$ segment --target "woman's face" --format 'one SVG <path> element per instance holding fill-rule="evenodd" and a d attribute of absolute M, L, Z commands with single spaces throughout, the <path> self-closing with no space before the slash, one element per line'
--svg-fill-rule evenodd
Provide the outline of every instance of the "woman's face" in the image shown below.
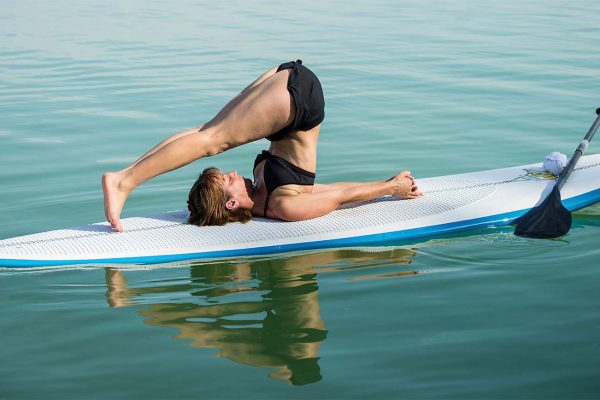
<path fill-rule="evenodd" d="M 228 194 L 229 200 L 233 200 L 239 202 L 239 206 L 246 208 L 252 208 L 252 203 L 250 196 L 252 185 L 252 181 L 237 174 L 235 170 L 227 173 L 223 173 L 223 190 Z"/>

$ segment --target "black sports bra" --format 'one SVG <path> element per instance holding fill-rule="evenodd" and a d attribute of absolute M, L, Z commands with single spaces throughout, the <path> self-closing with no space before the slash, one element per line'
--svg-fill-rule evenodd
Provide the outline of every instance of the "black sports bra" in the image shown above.
<path fill-rule="evenodd" d="M 254 164 L 254 170 L 260 162 L 265 161 L 263 175 L 267 192 L 263 216 L 267 217 L 266 214 L 270 194 L 278 187 L 289 184 L 304 185 L 313 185 L 315 180 L 316 174 L 302 169 L 282 158 L 274 155 L 265 150 L 256 156 Z"/>

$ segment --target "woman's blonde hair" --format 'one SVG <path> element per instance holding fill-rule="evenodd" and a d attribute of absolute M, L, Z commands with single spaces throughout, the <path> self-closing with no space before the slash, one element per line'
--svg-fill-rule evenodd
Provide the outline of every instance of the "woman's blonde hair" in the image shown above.
<path fill-rule="evenodd" d="M 235 210 L 228 210 L 226 206 L 229 196 L 223 189 L 223 174 L 218 168 L 211 167 L 205 169 L 199 176 L 189 192 L 188 203 L 188 208 L 190 215 L 188 219 L 188 223 L 199 226 L 224 225 L 229 222 L 240 222 L 245 223 L 251 220 L 252 215 L 251 210 L 247 209 L 239 208 Z"/>

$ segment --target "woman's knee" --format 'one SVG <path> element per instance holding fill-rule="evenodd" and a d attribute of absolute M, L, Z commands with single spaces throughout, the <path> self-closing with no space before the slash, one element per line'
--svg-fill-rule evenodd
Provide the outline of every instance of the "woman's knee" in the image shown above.
<path fill-rule="evenodd" d="M 200 153 L 200 157 L 213 156 L 224 152 L 232 147 L 224 134 L 215 127 L 198 131 L 190 135 L 192 141 L 187 143 L 187 145 L 192 146 Z"/>

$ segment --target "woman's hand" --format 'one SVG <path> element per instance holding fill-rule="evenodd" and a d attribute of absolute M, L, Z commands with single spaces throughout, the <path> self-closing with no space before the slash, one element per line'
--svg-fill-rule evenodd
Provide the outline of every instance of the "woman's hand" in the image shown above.
<path fill-rule="evenodd" d="M 414 178 L 411 176 L 410 171 L 404 171 L 394 176 L 388 180 L 392 185 L 392 192 L 391 194 L 398 198 L 403 199 L 412 199 L 423 195 L 418 190 Z"/>

